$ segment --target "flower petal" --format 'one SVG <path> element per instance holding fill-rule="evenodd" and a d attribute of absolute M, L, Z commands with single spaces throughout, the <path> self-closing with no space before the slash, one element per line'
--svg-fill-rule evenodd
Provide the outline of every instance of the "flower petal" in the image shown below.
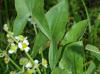
<path fill-rule="evenodd" d="M 24 52 L 27 52 L 31 49 L 28 47 L 27 46 L 24 50 L 26 51 Z"/>
<path fill-rule="evenodd" d="M 13 54 L 14 52 L 14 51 L 10 49 L 8 52 L 9 54 Z"/>
<path fill-rule="evenodd" d="M 20 42 L 19 41 L 18 46 L 21 50 L 22 48 L 22 43 Z"/>
<path fill-rule="evenodd" d="M 40 62 L 38 60 L 34 60 L 34 63 L 37 64 Z"/>
<path fill-rule="evenodd" d="M 28 40 L 24 39 L 23 43 L 26 43 L 28 46 L 29 44 Z"/>
<path fill-rule="evenodd" d="M 31 62 L 29 62 L 24 66 L 27 68 L 31 68 L 32 66 Z"/>

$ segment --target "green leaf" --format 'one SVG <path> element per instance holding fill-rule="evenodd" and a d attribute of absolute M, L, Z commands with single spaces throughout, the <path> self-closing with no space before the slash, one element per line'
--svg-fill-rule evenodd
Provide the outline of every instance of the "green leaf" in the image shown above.
<path fill-rule="evenodd" d="M 28 1 L 30 0 L 25 0 L 26 3 L 28 8 L 32 15 L 32 11 L 34 7 L 34 4 L 35 0 L 32 0 Z"/>
<path fill-rule="evenodd" d="M 29 0 L 31 1 L 25 0 L 15 0 L 15 5 L 17 13 L 17 16 L 14 22 L 13 31 L 15 35 L 19 35 L 18 34 L 22 33 L 22 32 L 25 27 L 29 16 L 32 14 L 32 17 L 33 19 L 36 23 L 42 32 L 50 39 L 51 36 L 48 24 L 44 14 L 43 4 L 44 6 L 44 0 Z"/>
<path fill-rule="evenodd" d="M 26 25 L 27 20 L 30 15 L 30 13 L 25 2 L 25 0 L 15 0 L 15 7 L 17 12 L 17 16 L 14 22 L 13 31 L 15 35 L 17 35 L 21 33 L 22 33 L 23 30 Z"/>
<path fill-rule="evenodd" d="M 93 74 L 94 70 L 96 67 L 96 66 L 93 61 L 91 61 L 89 66 L 85 74 Z"/>
<path fill-rule="evenodd" d="M 67 70 L 68 74 L 71 74 L 69 73 L 74 74 L 83 74 L 83 44 L 80 40 L 80 42 L 75 42 L 70 44 L 65 47 L 61 60 L 59 64 L 59 66 L 62 70 L 63 69 Z"/>
<path fill-rule="evenodd" d="M 82 20 L 84 21 L 81 21 L 72 26 L 72 27 L 67 33 L 62 41 L 63 46 L 64 45 L 69 43 L 74 42 L 80 39 L 83 35 L 85 31 L 88 24 L 86 23 L 89 21 L 85 20 Z"/>
<path fill-rule="evenodd" d="M 86 46 L 86 50 L 87 50 L 91 52 L 91 56 L 92 55 L 100 61 L 100 50 L 95 46 L 88 44 Z"/>
<path fill-rule="evenodd" d="M 64 2 L 66 1 L 64 0 L 61 2 L 60 2 L 56 5 L 51 8 L 46 14 L 46 16 L 50 29 L 54 39 L 56 39 L 56 41 L 62 40 L 61 39 L 63 36 L 65 31 L 66 23 L 68 19 L 68 14 L 69 16 L 68 11 L 68 2 Z"/>
<path fill-rule="evenodd" d="M 49 60 L 50 68 L 53 70 L 56 66 L 59 61 L 60 58 L 62 53 L 62 48 L 61 46 L 58 50 L 57 46 L 57 42 L 56 42 L 53 40 L 52 40 L 50 45 L 49 52 Z"/>
<path fill-rule="evenodd" d="M 33 10 L 32 11 L 32 17 L 37 24 L 37 25 L 44 34 L 50 39 L 51 39 L 51 35 L 48 23 L 45 17 L 44 11 L 43 6 L 44 8 L 44 0 L 34 0 L 33 4 L 34 6 Z"/>
<path fill-rule="evenodd" d="M 57 42 L 60 41 L 64 34 L 65 30 L 66 23 L 68 16 L 68 6 L 66 4 L 65 0 L 61 2 L 60 2 L 49 10 L 46 14 L 46 18 L 47 18 L 49 25 L 52 35 L 52 39 L 50 44 L 49 53 L 49 60 L 50 68 L 53 69 L 54 69 L 57 63 L 59 58 L 59 54 L 61 53 L 60 48 L 58 51 L 57 48 Z"/>
<path fill-rule="evenodd" d="M 50 43 L 49 54 L 49 60 L 50 68 L 53 69 L 54 69 L 57 63 L 57 54 L 56 56 L 57 50 L 57 44 L 53 39 Z"/>
<path fill-rule="evenodd" d="M 59 68 L 54 68 L 56 69 L 52 69 L 54 70 L 50 73 L 53 74 L 68 74 L 67 71 L 64 70 Z"/>
<path fill-rule="evenodd" d="M 38 52 L 39 54 L 39 49 L 44 48 L 44 47 L 46 44 L 48 40 L 47 38 L 43 33 L 39 32 L 36 36 L 34 43 L 33 50 L 32 49 L 32 54 L 31 54 L 34 58 Z"/>

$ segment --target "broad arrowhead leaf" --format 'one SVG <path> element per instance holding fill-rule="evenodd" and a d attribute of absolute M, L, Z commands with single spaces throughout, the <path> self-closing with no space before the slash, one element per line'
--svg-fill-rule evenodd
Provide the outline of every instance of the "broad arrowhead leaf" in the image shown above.
<path fill-rule="evenodd" d="M 66 1 L 64 0 L 58 3 L 58 4 L 54 6 L 46 13 L 46 17 L 51 31 L 52 35 L 52 36 L 56 41 L 60 41 L 64 34 L 65 30 L 66 24 L 68 17 L 69 13 L 68 15 L 68 2 L 64 2 Z"/>
<path fill-rule="evenodd" d="M 68 72 L 64 70 L 59 68 L 54 68 L 56 69 L 52 69 L 54 70 L 50 73 L 53 74 L 68 74 Z"/>
<path fill-rule="evenodd" d="M 45 17 L 44 11 L 43 6 L 44 8 L 44 0 L 34 0 L 33 4 L 34 6 L 34 8 L 32 10 L 32 16 L 35 21 L 42 32 L 50 39 L 51 39 L 51 35 L 48 23 Z"/>
<path fill-rule="evenodd" d="M 50 43 L 49 54 L 49 60 L 50 68 L 53 69 L 54 69 L 57 63 L 57 59 L 56 56 L 57 58 L 56 52 L 57 54 L 57 44 L 53 39 Z"/>
<path fill-rule="evenodd" d="M 13 31 L 15 35 L 17 35 L 21 33 L 26 25 L 27 20 L 30 15 L 30 13 L 25 2 L 25 0 L 15 0 L 15 7 L 17 12 L 17 16 L 14 22 Z"/>
<path fill-rule="evenodd" d="M 86 50 L 90 51 L 92 56 L 93 56 L 99 60 L 100 62 L 100 50 L 95 46 L 89 44 L 86 46 Z"/>
<path fill-rule="evenodd" d="M 52 41 L 51 42 L 49 50 L 49 62 L 51 70 L 53 70 L 56 66 L 59 61 L 59 60 L 61 56 L 62 51 L 62 47 L 61 46 L 58 50 L 57 46 L 57 42 L 55 42 L 54 40 Z"/>
<path fill-rule="evenodd" d="M 14 23 L 13 30 L 13 31 L 15 34 L 16 35 L 20 34 L 22 32 L 26 25 L 27 20 L 30 15 L 32 15 L 32 17 L 42 32 L 50 39 L 51 36 L 48 24 L 44 14 L 43 4 L 44 6 L 44 0 L 29 0 L 31 1 L 25 0 L 15 0 L 15 5 L 17 13 L 17 16 Z"/>
<path fill-rule="evenodd" d="M 66 71 L 70 73 L 68 74 L 72 73 L 70 74 L 83 74 L 83 49 L 82 51 L 83 47 L 83 44 L 80 40 L 80 42 L 70 43 L 72 44 L 67 45 L 65 49 L 64 50 L 63 55 L 59 64 L 59 67 L 62 69 L 68 70 Z"/>
<path fill-rule="evenodd" d="M 82 20 L 84 21 L 81 21 L 73 25 L 69 31 L 67 32 L 64 38 L 65 39 L 63 39 L 61 44 L 65 45 L 69 43 L 74 42 L 80 39 L 83 35 L 85 31 L 87 26 L 88 26 L 87 22 L 89 21 L 86 20 Z"/>
<path fill-rule="evenodd" d="M 30 13 L 29 11 L 26 3 L 25 0 L 15 0 L 15 6 L 17 13 L 18 16 L 21 16 L 24 15 L 22 16 L 27 15 Z"/>
<path fill-rule="evenodd" d="M 30 54 L 34 57 L 35 57 L 37 53 L 38 53 L 40 48 L 43 48 L 46 44 L 48 40 L 47 38 L 43 33 L 39 32 L 36 36 L 34 43 L 33 50 L 32 49 L 32 54 Z"/>
<path fill-rule="evenodd" d="M 25 0 L 26 3 L 28 8 L 32 15 L 32 11 L 34 7 L 34 4 L 35 0 L 32 0 L 28 1 L 30 0 Z"/>
<path fill-rule="evenodd" d="M 95 72 L 93 72 L 96 67 L 95 63 L 92 61 L 91 61 L 89 66 L 86 72 L 84 73 L 87 74 L 93 74 Z"/>
<path fill-rule="evenodd" d="M 49 10 L 46 14 L 46 17 L 49 24 L 50 30 L 52 35 L 52 39 L 50 44 L 49 53 L 49 60 L 50 68 L 53 69 L 54 69 L 57 63 L 58 59 L 57 55 L 58 57 L 59 55 L 58 56 L 58 52 L 62 52 L 59 50 L 57 50 L 57 42 L 60 41 L 63 36 L 63 35 L 65 31 L 66 22 L 68 17 L 68 6 L 66 4 L 65 0 L 64 0 L 60 2 Z"/>

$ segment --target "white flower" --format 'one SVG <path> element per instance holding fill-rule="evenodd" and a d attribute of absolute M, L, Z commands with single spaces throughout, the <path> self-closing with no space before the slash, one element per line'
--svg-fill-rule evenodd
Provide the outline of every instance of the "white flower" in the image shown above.
<path fill-rule="evenodd" d="M 36 58 L 36 60 L 34 60 L 34 68 L 38 68 L 39 64 L 39 62 Z"/>
<path fill-rule="evenodd" d="M 34 63 L 37 64 L 40 62 L 38 60 L 34 60 Z"/>
<path fill-rule="evenodd" d="M 42 59 L 42 65 L 47 68 L 48 64 L 47 65 L 47 60 L 43 58 Z"/>
<path fill-rule="evenodd" d="M 10 54 L 16 53 L 17 51 L 17 45 L 16 45 L 13 43 L 12 43 L 9 51 L 7 52 Z"/>
<path fill-rule="evenodd" d="M 27 68 L 32 68 L 32 64 L 33 63 L 29 62 L 24 66 Z"/>
<path fill-rule="evenodd" d="M 30 49 L 30 47 L 28 47 L 29 43 L 26 37 L 23 41 L 18 43 L 18 47 L 23 51 L 28 52 Z"/>

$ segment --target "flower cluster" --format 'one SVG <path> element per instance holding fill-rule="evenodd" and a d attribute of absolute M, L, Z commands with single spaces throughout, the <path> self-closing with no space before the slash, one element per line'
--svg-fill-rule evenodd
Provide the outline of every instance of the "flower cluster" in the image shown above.
<path fill-rule="evenodd" d="M 17 51 L 17 45 L 16 45 L 13 43 L 12 43 L 9 51 L 7 51 L 11 54 L 18 52 Z"/>
<path fill-rule="evenodd" d="M 40 65 L 41 65 L 46 68 L 48 67 L 48 65 L 47 60 L 42 57 L 42 62 L 38 63 L 40 62 L 36 59 L 34 61 L 33 58 L 27 53 L 30 49 L 28 39 L 29 38 L 25 37 L 22 35 L 15 36 L 14 33 L 13 33 L 8 30 L 9 28 L 8 29 L 7 24 L 5 24 L 4 27 L 4 29 L 7 33 L 7 37 L 9 44 L 5 52 L 1 51 L 0 52 L 0 57 L 5 57 L 4 60 L 7 65 L 10 59 L 11 61 L 11 59 L 8 54 L 12 54 L 16 53 L 20 48 L 20 52 L 21 51 L 27 52 L 25 53 L 27 57 L 26 59 L 26 57 L 20 58 L 19 63 L 22 67 L 21 69 L 19 65 L 18 67 L 17 63 L 16 65 L 12 59 L 12 63 L 14 63 L 15 67 L 17 64 L 17 68 L 20 70 L 23 70 L 19 72 L 21 73 L 18 74 L 24 74 L 24 72 L 27 72 L 25 74 L 31 74 L 35 72 L 36 72 L 36 68 L 38 70 Z M 15 71 L 12 71 L 11 74 L 15 73 Z"/>
<path fill-rule="evenodd" d="M 28 52 L 30 50 L 29 43 L 26 36 L 25 38 L 21 35 L 20 35 L 15 37 L 19 42 L 18 41 L 18 46 L 22 52 L 23 51 Z"/>
<path fill-rule="evenodd" d="M 9 54 L 11 54 L 16 53 L 18 48 L 22 51 L 28 52 L 30 50 L 29 43 L 27 39 L 28 38 L 21 35 L 17 35 L 19 36 L 15 36 L 16 43 L 12 42 L 14 43 L 11 43 L 11 46 L 9 52 L 8 50 Z"/>
<path fill-rule="evenodd" d="M 23 66 L 28 69 L 33 67 L 32 63 L 30 61 L 26 61 L 28 62 Z M 43 65 L 46 69 L 47 67 L 48 63 L 47 65 L 47 60 L 43 58 L 42 59 L 42 67 Z M 41 64 L 39 64 L 39 60 L 35 59 L 34 62 L 34 68 L 39 68 L 37 67 Z M 23 60 L 24 60 L 24 59 L 23 58 Z"/>

